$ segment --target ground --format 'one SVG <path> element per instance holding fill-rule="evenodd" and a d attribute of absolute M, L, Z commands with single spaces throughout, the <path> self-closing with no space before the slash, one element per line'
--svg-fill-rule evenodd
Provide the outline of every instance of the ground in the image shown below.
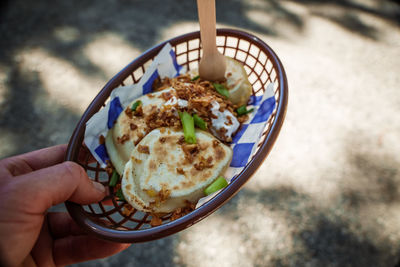
<path fill-rule="evenodd" d="M 281 59 L 288 75 L 289 93 L 288 113 L 280 135 L 270 155 L 240 193 L 214 214 L 183 232 L 157 241 L 133 245 L 126 251 L 108 258 L 75 265 L 80 266 L 329 266 L 394 266 L 400 259 L 400 123 L 398 115 L 400 111 L 400 6 L 395 1 L 371 0 L 296 0 L 217 0 L 217 21 L 219 27 L 239 28 L 254 34 L 270 45 Z M 13 0 L 0 3 L 0 158 L 56 144 L 67 143 L 75 126 L 86 107 L 106 82 L 124 66 L 148 48 L 168 38 L 199 29 L 195 1 L 117 0 L 91 1 Z"/>

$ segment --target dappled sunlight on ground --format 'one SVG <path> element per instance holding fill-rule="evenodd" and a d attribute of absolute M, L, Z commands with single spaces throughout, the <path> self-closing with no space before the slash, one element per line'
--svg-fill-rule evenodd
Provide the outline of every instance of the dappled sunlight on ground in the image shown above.
<path fill-rule="evenodd" d="M 6 85 L 7 75 L 6 68 L 1 65 L 0 66 L 0 105 L 4 104 L 4 102 L 6 99 L 6 94 L 8 90 L 7 86 Z"/>
<path fill-rule="evenodd" d="M 183 263 L 187 266 L 253 266 L 253 264 L 261 264 L 270 260 L 277 254 L 282 256 L 286 253 L 289 253 L 292 246 L 292 238 L 290 234 L 293 230 L 289 228 L 283 215 L 279 210 L 274 211 L 257 200 L 258 192 L 250 192 L 250 198 L 240 198 L 236 201 L 216 214 L 181 234 L 181 243 L 178 245 L 177 250 L 182 259 Z"/>
<path fill-rule="evenodd" d="M 160 35 L 159 42 L 167 40 L 176 36 L 177 33 L 183 34 L 186 33 L 200 30 L 199 25 L 197 22 L 189 21 L 182 21 L 184 22 L 179 22 L 174 24 L 167 28 L 163 29 Z"/>
<path fill-rule="evenodd" d="M 3 144 L 7 144 L 9 145 L 4 145 L 0 147 L 0 153 L 3 155 L 12 155 L 15 149 L 16 149 L 14 145 L 14 134 L 12 131 L 8 131 L 4 129 L 2 129 L 2 132 L 0 136 L 0 142 Z"/>
<path fill-rule="evenodd" d="M 248 263 L 249 259 L 247 254 L 238 229 L 233 229 L 231 228 L 239 225 L 233 224 L 232 220 L 225 217 L 214 216 L 209 219 L 211 219 L 211 225 L 207 223 L 200 223 L 189 231 L 181 233 L 181 241 L 177 247 L 177 252 L 181 259 L 182 263 L 186 266 L 230 266 L 235 264 Z M 235 250 L 235 254 L 231 252 Z"/>
<path fill-rule="evenodd" d="M 80 113 L 84 111 L 90 102 L 104 82 L 102 78 L 96 75 L 90 76 L 83 74 L 74 66 L 67 61 L 54 56 L 50 54 L 45 50 L 41 49 L 34 49 L 30 50 L 25 50 L 18 54 L 17 56 L 20 63 L 19 66 L 22 72 L 34 72 L 38 74 L 38 77 L 46 93 L 48 100 L 60 105 L 69 107 Z"/>
<path fill-rule="evenodd" d="M 61 42 L 67 44 L 72 43 L 77 41 L 81 38 L 81 34 L 79 30 L 79 29 L 73 27 L 65 26 L 63 27 L 59 27 L 54 30 L 54 37 Z"/>
<path fill-rule="evenodd" d="M 91 62 L 103 71 L 108 78 L 112 77 L 120 71 L 122 67 L 123 67 L 129 63 L 141 54 L 139 50 L 120 36 L 111 32 L 109 33 L 105 33 L 95 37 L 91 42 L 87 44 L 85 48 L 83 49 L 85 54 Z"/>

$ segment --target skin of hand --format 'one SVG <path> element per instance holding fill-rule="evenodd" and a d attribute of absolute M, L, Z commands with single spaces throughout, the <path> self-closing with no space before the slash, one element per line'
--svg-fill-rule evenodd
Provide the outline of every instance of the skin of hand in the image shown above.
<path fill-rule="evenodd" d="M 67 145 L 59 145 L 0 160 L 0 266 L 62 266 L 74 263 L 110 256 L 127 248 L 129 244 L 115 243 L 98 239 L 85 233 L 71 218 L 67 213 L 46 212 L 50 207 L 66 201 L 70 201 L 81 204 L 87 204 L 97 202 L 103 199 L 106 194 L 105 186 L 90 180 L 82 167 L 74 162 L 63 162 Z"/>

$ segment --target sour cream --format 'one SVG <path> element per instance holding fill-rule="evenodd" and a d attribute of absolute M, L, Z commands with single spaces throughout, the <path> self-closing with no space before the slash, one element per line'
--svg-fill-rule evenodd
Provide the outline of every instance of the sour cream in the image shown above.
<path fill-rule="evenodd" d="M 212 118 L 211 123 L 212 121 L 212 125 L 211 130 L 213 134 L 223 140 L 228 141 L 232 140 L 232 135 L 236 132 L 240 125 L 240 124 L 236 118 L 229 110 L 225 109 L 223 112 L 219 111 L 220 106 L 218 102 L 217 101 L 213 101 L 211 110 L 212 114 L 218 118 Z M 226 129 L 226 134 L 225 132 L 224 136 L 220 136 L 219 130 L 223 128 Z"/>
<path fill-rule="evenodd" d="M 174 96 L 173 96 L 163 105 L 166 106 L 172 106 L 179 105 L 177 106 L 183 108 L 188 106 L 188 101 L 182 99 L 178 99 Z"/>

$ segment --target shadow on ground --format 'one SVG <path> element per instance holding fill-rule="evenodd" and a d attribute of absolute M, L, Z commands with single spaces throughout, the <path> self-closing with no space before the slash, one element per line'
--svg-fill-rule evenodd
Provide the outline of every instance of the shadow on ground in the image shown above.
<path fill-rule="evenodd" d="M 151 242 L 139 244 L 134 244 L 129 248 L 117 255 L 119 257 L 113 257 L 102 260 L 93 261 L 74 265 L 75 267 L 84 266 L 122 266 L 158 266 L 163 267 L 172 266 L 176 266 L 174 262 L 174 251 L 179 239 L 175 237 L 169 237 Z"/>
<path fill-rule="evenodd" d="M 11 149 L 8 155 L 0 155 L 3 157 L 29 151 L 36 149 L 58 144 L 57 140 L 62 140 L 67 141 L 72 133 L 74 126 L 79 120 L 80 114 L 74 111 L 61 106 L 49 104 L 37 106 L 37 102 L 47 98 L 47 93 L 42 89 L 41 82 L 36 72 L 24 72 L 18 68 L 14 68 L 9 74 L 7 87 L 11 89 L 6 92 L 7 103 L 0 109 L 0 127 L 3 134 L 7 133 L 12 144 L 7 144 Z"/>
<path fill-rule="evenodd" d="M 46 142 L 47 133 L 40 130 L 43 120 L 58 119 L 62 114 L 66 114 L 66 120 L 62 128 L 71 132 L 73 128 L 68 123 L 76 124 L 79 114 L 66 110 L 58 110 L 53 118 L 45 116 L 41 118 L 35 117 L 34 96 L 40 93 L 42 82 L 34 73 L 22 75 L 15 57 L 21 50 L 36 47 L 44 49 L 51 55 L 67 61 L 88 77 L 101 76 L 106 81 L 110 78 L 84 54 L 83 48 L 97 36 L 109 32 L 116 34 L 142 51 L 156 44 L 159 40 L 163 30 L 179 22 L 197 22 L 197 12 L 194 0 L 188 1 L 169 1 L 161 6 L 157 0 L 143 1 L 139 0 L 99 1 L 95 3 L 86 0 L 58 1 L 48 1 L 44 0 L 34 1 L 19 0 L 15 1 L 2 1 L 0 12 L 0 30 L 2 37 L 0 44 L 0 64 L 10 72 L 7 83 L 8 93 L 0 114 L 1 128 L 15 134 L 14 149 L 3 156 L 7 156 L 51 144 Z M 306 17 L 295 13 L 287 4 L 294 3 L 309 9 L 311 14 L 320 16 L 336 23 L 348 30 L 378 41 L 379 35 L 376 29 L 359 18 L 360 14 L 369 14 L 394 23 L 399 23 L 399 9 L 380 8 L 387 5 L 387 1 L 379 1 L 375 8 L 348 0 L 342 0 L 333 2 L 320 0 L 280 1 L 275 0 L 250 2 L 235 0 L 217 1 L 217 12 L 218 22 L 267 35 L 280 36 L 279 28 L 268 26 L 272 23 L 255 22 L 248 13 L 253 10 L 267 13 L 273 21 L 287 23 L 297 31 L 302 31 Z M 56 31 L 66 28 L 73 31 L 78 35 L 70 40 L 62 40 Z M 26 127 L 34 127 L 36 135 L 26 136 Z M 35 140 L 33 144 L 27 145 L 17 140 Z M 331 9 L 339 11 L 327 13 Z"/>
<path fill-rule="evenodd" d="M 337 194 L 330 202 L 322 203 L 307 194 L 288 186 L 282 186 L 252 190 L 245 188 L 217 212 L 217 214 L 241 225 L 242 236 L 246 239 L 251 239 L 250 243 L 255 244 L 256 255 L 252 259 L 251 266 L 264 266 L 265 262 L 271 262 L 270 266 L 327 266 L 394 266 L 399 259 L 399 247 L 383 229 L 378 220 L 390 217 L 386 208 L 391 206 L 396 208 L 400 203 L 400 177 L 397 160 L 389 155 L 376 154 L 373 150 L 367 152 L 359 150 L 345 149 L 349 166 L 340 179 Z M 278 231 L 274 229 L 265 229 L 254 227 L 254 223 L 248 223 L 249 220 L 258 220 L 255 224 L 259 223 L 268 226 L 269 216 L 275 221 L 280 217 L 291 233 L 292 246 L 289 250 L 277 251 L 271 251 L 271 243 L 279 247 L 279 241 L 266 239 L 260 242 L 260 235 L 263 236 L 263 231 Z M 246 213 L 246 206 L 256 207 L 262 215 L 258 217 L 249 217 Z M 359 136 L 349 136 L 345 147 L 355 147 L 350 145 L 356 137 L 361 143 L 368 141 Z M 322 174 L 314 179 L 322 180 L 330 176 L 330 173 Z M 289 243 L 287 237 L 281 235 L 282 242 Z M 368 210 L 368 214 L 363 213 L 364 208 Z M 381 207 L 375 210 L 371 207 Z M 271 260 L 270 255 L 275 255 Z"/>
<path fill-rule="evenodd" d="M 180 22 L 197 22 L 196 1 L 165 1 L 163 5 L 157 0 L 110 0 L 93 2 L 85 0 L 59 1 L 40 0 L 36 1 L 0 1 L 0 67 L 7 70 L 5 101 L 0 105 L 0 126 L 2 131 L 12 134 L 12 149 L 1 157 L 24 152 L 59 142 L 66 142 L 80 116 L 76 111 L 47 103 L 44 108 L 36 99 L 46 99 L 45 87 L 36 72 L 24 72 L 16 58 L 19 52 L 25 49 L 40 47 L 53 56 L 67 61 L 87 77 L 101 76 L 106 81 L 110 78 L 84 54 L 84 47 L 89 44 L 98 36 L 105 33 L 114 33 L 135 47 L 143 51 L 159 42 L 164 30 Z M 247 205 L 258 205 L 270 212 L 281 216 L 288 226 L 294 229 L 291 233 L 293 241 L 292 250 L 271 260 L 276 266 L 303 265 L 307 262 L 314 266 L 332 265 L 337 266 L 392 266 L 398 258 L 394 250 L 399 249 L 385 236 L 375 231 L 379 226 L 370 227 L 362 225 L 363 218 L 358 217 L 357 210 L 374 203 L 392 204 L 399 202 L 399 190 L 400 178 L 394 161 L 368 153 L 349 151 L 347 156 L 352 168 L 342 180 L 354 181 L 342 188 L 341 192 L 329 207 L 322 205 L 308 195 L 289 187 L 270 188 L 253 191 L 245 188 L 213 216 L 222 216 L 236 220 L 245 217 L 241 202 Z M 218 22 L 269 36 L 281 37 L 283 33 L 277 28 L 256 20 L 247 14 L 252 11 L 266 12 L 274 23 L 284 22 L 294 30 L 301 33 L 305 27 L 307 16 L 316 16 L 336 24 L 347 30 L 379 42 L 379 31 L 362 16 L 371 15 L 392 24 L 399 24 L 399 8 L 389 8 L 389 1 L 376 1 L 376 8 L 350 0 L 328 1 L 307 0 L 293 1 L 261 1 L 218 0 L 217 5 Z M 163 266 L 172 266 L 179 234 L 158 241 L 133 245 L 129 250 L 109 259 L 85 264 L 85 266 L 112 265 Z M 269 248 L 255 238 L 256 233 L 249 225 L 242 228 L 245 237 L 258 246 L 251 264 L 262 267 Z M 66 40 L 57 35 L 58 29 L 68 29 L 76 33 L 76 38 Z M 298 12 L 292 7 L 302 7 L 307 13 Z M 318 179 L 325 179 L 323 174 Z"/>

